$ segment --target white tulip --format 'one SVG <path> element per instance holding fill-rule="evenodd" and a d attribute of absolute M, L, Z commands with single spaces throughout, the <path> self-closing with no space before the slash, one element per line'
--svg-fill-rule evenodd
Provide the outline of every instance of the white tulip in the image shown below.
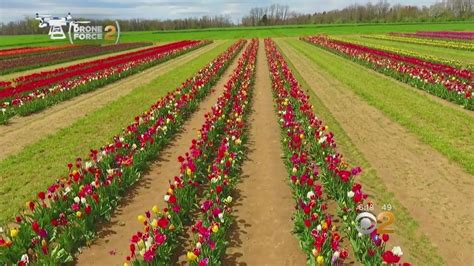
<path fill-rule="evenodd" d="M 25 263 L 25 264 L 29 264 L 29 258 L 27 254 L 23 254 L 21 258 L 21 261 Z"/>
<path fill-rule="evenodd" d="M 76 196 L 74 199 L 75 204 L 76 203 L 79 203 L 80 202 L 80 198 Z"/>
<path fill-rule="evenodd" d="M 347 195 L 349 198 L 353 198 L 355 194 L 353 191 L 349 191 L 348 193 L 347 191 Z"/>
<path fill-rule="evenodd" d="M 393 247 L 392 250 L 393 254 L 399 257 L 400 257 L 404 254 L 403 253 L 401 249 L 401 247 L 397 246 Z"/>
<path fill-rule="evenodd" d="M 324 136 L 323 137 L 319 139 L 318 143 L 321 144 L 325 142 L 327 138 L 328 137 Z"/>

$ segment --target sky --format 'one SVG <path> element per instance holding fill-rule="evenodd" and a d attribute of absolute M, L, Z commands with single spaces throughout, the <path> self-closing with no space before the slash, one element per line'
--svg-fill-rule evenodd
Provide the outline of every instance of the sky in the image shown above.
<path fill-rule="evenodd" d="M 88 0 L 33 0 L 28 1 L 10 0 L 0 0 L 0 22 L 6 22 L 20 20 L 27 16 L 34 16 L 37 12 L 41 14 L 47 14 L 55 16 L 65 16 L 69 12 L 75 17 L 80 17 L 94 19 L 106 18 L 115 19 L 128 19 L 132 18 L 155 19 L 168 19 L 221 15 L 230 16 L 235 23 L 239 22 L 241 17 L 247 14 L 252 7 L 261 7 L 268 6 L 272 4 L 282 4 L 290 6 L 290 10 L 300 13 L 312 13 L 320 11 L 325 11 L 342 8 L 355 3 L 364 4 L 368 2 L 367 0 L 328 0 L 324 1 L 318 0 L 271 1 L 269 0 L 225 0 L 221 1 L 211 0 L 200 0 L 196 1 L 184 0 L 173 1 L 165 0 L 98 0 L 94 1 Z M 388 0 L 389 4 L 394 4 L 398 3 L 406 5 L 429 5 L 435 2 L 435 0 Z M 379 0 L 373 0 L 372 3 L 375 3 Z"/>

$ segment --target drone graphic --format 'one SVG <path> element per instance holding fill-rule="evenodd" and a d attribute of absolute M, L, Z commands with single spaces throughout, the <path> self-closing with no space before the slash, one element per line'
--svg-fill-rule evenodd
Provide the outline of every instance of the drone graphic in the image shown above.
<path fill-rule="evenodd" d="M 74 21 L 70 13 L 65 17 L 53 17 L 50 15 L 40 15 L 36 12 L 36 17 L 35 19 L 40 21 L 39 28 L 51 27 L 50 28 L 48 35 L 50 35 L 50 39 L 55 40 L 62 39 L 66 39 L 66 36 L 64 32 L 62 27 L 65 26 L 69 26 L 69 24 L 73 25 L 81 23 L 82 23 L 86 24 L 91 22 L 89 21 Z"/>

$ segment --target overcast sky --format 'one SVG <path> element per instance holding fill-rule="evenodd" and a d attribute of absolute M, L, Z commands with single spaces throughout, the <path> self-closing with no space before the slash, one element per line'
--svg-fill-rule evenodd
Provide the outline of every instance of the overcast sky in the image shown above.
<path fill-rule="evenodd" d="M 7 22 L 21 19 L 25 16 L 33 16 L 37 12 L 43 14 L 48 14 L 58 16 L 65 16 L 67 12 L 71 12 L 73 16 L 88 18 L 126 18 L 169 19 L 191 17 L 200 17 L 204 15 L 228 15 L 232 18 L 234 22 L 239 22 L 241 17 L 247 14 L 252 7 L 261 7 L 273 4 L 285 4 L 289 5 L 291 10 L 302 13 L 310 13 L 318 11 L 325 11 L 335 9 L 339 9 L 351 4 L 357 3 L 364 4 L 369 1 L 363 0 L 306 0 L 284 1 L 256 0 L 251 1 L 247 0 L 225 0 L 221 1 L 211 0 L 201 0 L 197 1 L 181 0 L 176 1 L 158 0 L 98 0 L 94 1 L 88 0 L 31 0 L 27 1 L 17 0 L 0 0 L 0 22 Z M 392 4 L 399 3 L 407 5 L 430 5 L 437 0 L 387 0 Z M 378 0 L 373 0 L 372 3 L 376 3 Z"/>

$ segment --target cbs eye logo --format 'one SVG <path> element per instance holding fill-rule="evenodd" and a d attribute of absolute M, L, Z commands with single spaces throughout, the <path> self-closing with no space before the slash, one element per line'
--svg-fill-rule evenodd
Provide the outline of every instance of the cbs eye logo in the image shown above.
<path fill-rule="evenodd" d="M 363 212 L 359 213 L 356 217 L 355 226 L 357 231 L 362 234 L 366 235 L 370 234 L 377 229 L 379 234 L 384 234 L 393 233 L 394 230 L 386 227 L 390 226 L 394 221 L 396 216 L 392 212 L 388 211 L 383 211 L 377 215 L 377 217 L 373 214 L 369 212 Z"/>

